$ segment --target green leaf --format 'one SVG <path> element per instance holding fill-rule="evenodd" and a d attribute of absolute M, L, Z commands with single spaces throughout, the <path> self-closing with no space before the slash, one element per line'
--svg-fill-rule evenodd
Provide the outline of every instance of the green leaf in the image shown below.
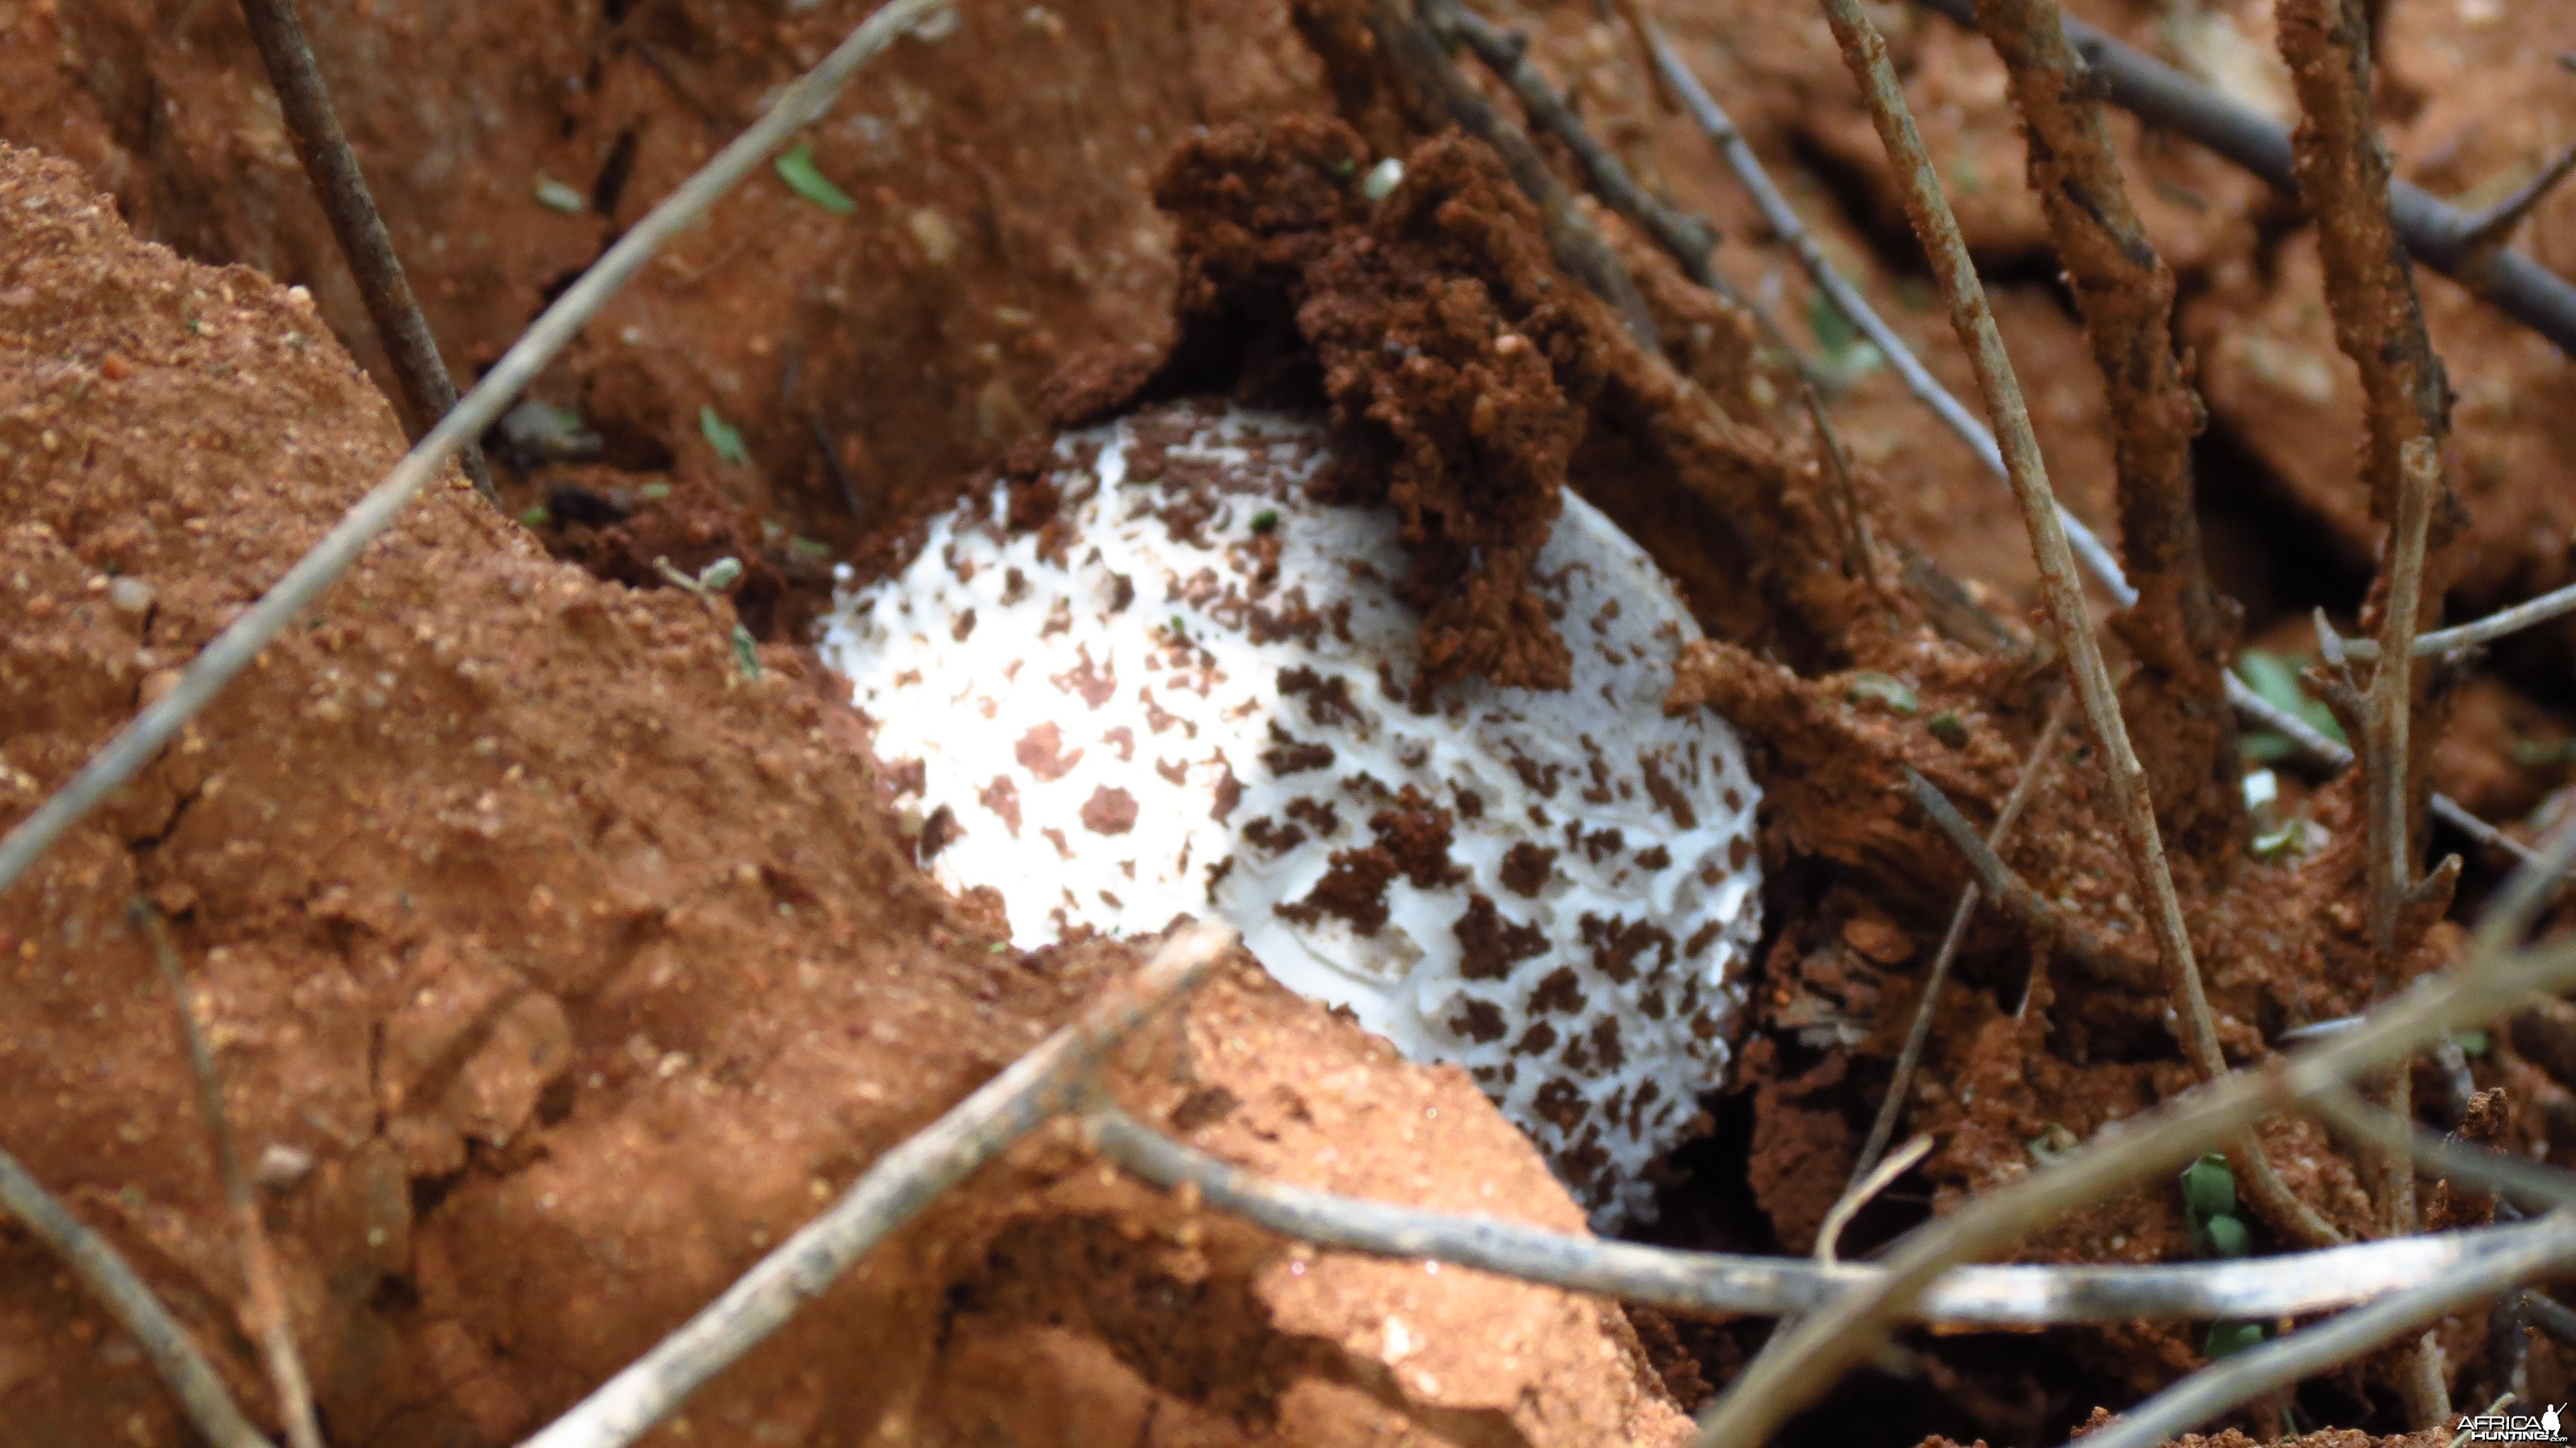
<path fill-rule="evenodd" d="M 673 486 L 666 482 L 651 482 L 643 485 L 639 492 L 647 500 L 659 501 L 669 498 L 673 492 Z"/>
<path fill-rule="evenodd" d="M 2209 1218 L 2202 1226 L 2208 1254 L 2218 1258 L 2231 1259 L 2244 1256 L 2250 1249 L 2250 1236 L 2243 1222 L 2234 1215 L 2220 1215 Z"/>
<path fill-rule="evenodd" d="M 1280 521 L 1280 514 L 1277 509 L 1265 508 L 1254 515 L 1250 522 L 1251 529 L 1254 533 L 1266 535 L 1275 531 Z"/>
<path fill-rule="evenodd" d="M 754 639 L 742 625 L 738 624 L 732 629 L 731 642 L 737 666 L 747 678 L 757 680 L 763 676 L 763 667 L 758 656 Z"/>
<path fill-rule="evenodd" d="M 532 530 L 544 527 L 552 521 L 549 509 L 543 505 L 534 505 L 523 511 L 519 519 L 523 526 Z"/>
<path fill-rule="evenodd" d="M 819 540 L 801 536 L 790 537 L 788 547 L 791 554 L 801 557 L 818 560 L 827 560 L 833 555 L 831 545 Z"/>
<path fill-rule="evenodd" d="M 534 186 L 534 198 L 542 205 L 565 214 L 578 214 L 587 209 L 587 200 L 580 191 L 569 185 L 540 174 Z"/>
<path fill-rule="evenodd" d="M 1806 320 L 1813 335 L 1828 357 L 1838 358 L 1865 340 L 1851 322 L 1823 291 L 1816 291 L 1810 295 L 1806 310 Z"/>
<path fill-rule="evenodd" d="M 708 593 L 721 593 L 740 580 L 744 571 L 742 563 L 736 557 L 726 556 L 714 561 L 701 570 L 696 579 L 697 587 Z"/>
<path fill-rule="evenodd" d="M 2262 1344 L 2269 1337 L 2262 1324 L 2242 1321 L 2222 1321 L 2212 1324 L 2205 1342 L 2205 1357 L 2215 1361 L 2247 1351 Z"/>
<path fill-rule="evenodd" d="M 699 418 L 702 434 L 723 460 L 735 466 L 747 466 L 751 460 L 740 433 L 723 419 L 712 406 L 702 405 Z"/>
<path fill-rule="evenodd" d="M 2247 761 L 2259 763 L 2273 763 L 2289 758 L 2297 752 L 2291 740 L 2285 736 L 2271 731 L 2247 731 L 2239 735 L 2239 755 Z"/>
<path fill-rule="evenodd" d="M 2223 1155 L 2212 1153 L 2198 1158 L 2179 1175 L 2186 1209 L 2194 1221 L 2204 1223 L 2233 1212 L 2236 1204 L 2236 1191 L 2232 1173 Z"/>
<path fill-rule="evenodd" d="M 2247 649 L 2238 657 L 2237 673 L 2259 696 L 2283 711 L 2294 714 L 2336 742 L 2347 742 L 2341 727 L 2328 708 L 2307 694 L 2297 676 L 2306 661 L 2300 657 L 2285 658 L 2260 649 Z"/>
<path fill-rule="evenodd" d="M 1945 710 L 1932 717 L 1927 723 L 1926 728 L 1938 740 L 1954 749 L 1965 748 L 1969 739 L 1969 731 L 1955 711 Z"/>
<path fill-rule="evenodd" d="M 1868 671 L 1860 671 L 1847 676 L 1844 695 L 1851 702 L 1858 703 L 1864 700 L 1877 703 L 1899 714 L 1910 716 L 1919 711 L 1919 700 L 1913 688 L 1902 681 L 1884 674 Z"/>
<path fill-rule="evenodd" d="M 778 156 L 773 167 L 783 181 L 801 197 L 836 215 L 849 215 L 856 211 L 855 201 L 820 172 L 814 161 L 810 145 L 801 142 Z"/>

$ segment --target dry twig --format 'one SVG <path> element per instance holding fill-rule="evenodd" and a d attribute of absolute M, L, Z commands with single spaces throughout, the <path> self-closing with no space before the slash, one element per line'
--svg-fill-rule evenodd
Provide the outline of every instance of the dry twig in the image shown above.
<path fill-rule="evenodd" d="M 1424 0 L 1423 13 L 1435 32 L 1461 40 L 1511 91 L 1533 123 L 1557 137 L 1574 157 L 1592 190 L 1609 206 L 1661 246 L 1696 284 L 1725 295 L 1727 291 L 1710 261 L 1718 233 L 1704 218 L 1685 212 L 1645 192 L 1614 152 L 1591 134 L 1564 98 L 1528 60 L 1528 37 L 1499 29 L 1454 0 Z"/>
<path fill-rule="evenodd" d="M 2010 92 L 2028 134 L 2029 187 L 2038 198 L 2104 385 L 2113 447 L 2121 554 L 2137 598 L 2115 625 L 2137 664 L 2120 693 L 2151 753 L 2145 764 L 2167 832 L 2204 849 L 2237 847 L 2246 815 L 2237 778 L 2243 768 L 2225 698 L 2239 615 L 2209 579 L 2197 520 L 2192 449 L 2206 416 L 2172 343 L 2175 278 L 2146 237 L 2128 195 L 2102 106 L 2085 84 L 2085 68 L 2066 38 L 2057 0 L 1975 0 L 1983 29 L 2006 68 Z"/>
<path fill-rule="evenodd" d="M 2515 1249 L 2435 1283 L 2386 1296 L 2315 1327 L 2229 1357 L 2187 1378 L 2080 1441 L 2083 1448 L 2151 1448 L 2269 1392 L 2356 1359 L 2414 1329 L 2525 1280 L 2576 1265 L 2576 1217 L 2559 1211 L 2534 1224 L 2545 1229 Z"/>
<path fill-rule="evenodd" d="M 2437 657 L 2467 650 L 2576 611 L 2576 584 L 2571 584 L 2472 622 L 2451 628 L 2417 634 L 2412 651 L 2418 657 Z M 2348 657 L 2362 661 L 2375 661 L 2379 656 L 2378 644 L 2372 640 L 2354 639 L 2343 643 Z"/>
<path fill-rule="evenodd" d="M 1968 444 L 1999 479 L 2007 473 L 1993 434 L 1928 371 L 1903 340 L 1830 263 L 1730 119 L 1650 20 L 1646 27 L 1660 74 L 1673 86 L 1753 197 L 1775 235 L 1797 257 L 1821 293 L 1879 348 L 1906 387 Z M 2224 681 L 2228 702 L 2246 719 L 2289 740 L 2301 755 L 2331 773 L 2351 767 L 2352 751 L 2258 694 L 2231 672 Z M 2138 597 L 2105 544 L 2062 506 L 2059 515 L 2074 553 L 2117 605 L 2129 607 Z M 2431 799 L 2432 812 L 2489 850 L 2523 862 L 2532 857 L 2529 848 L 2438 793 Z M 2497 635 L 2576 609 L 2576 586 L 2508 613 L 2534 612 L 2496 630 Z M 2080 21 L 2067 20 L 2068 34 L 2090 58 L 2100 37 Z M 1967 0 L 1924 0 L 1964 24 L 1974 23 Z M 2282 174 L 2287 177 L 2287 136 L 2281 138 Z M 2462 638 L 2449 648 L 2483 640 Z M 2175 74 L 2176 84 L 2192 85 Z"/>
<path fill-rule="evenodd" d="M 2295 194 L 2293 146 L 2289 130 L 2083 22 L 2069 18 L 2066 32 L 2114 103 L 2152 126 L 2186 137 L 2252 173 L 2286 195 Z M 2523 255 L 2499 246 L 2469 244 L 2470 223 L 2457 211 L 2402 179 L 2386 188 L 2397 231 L 2413 255 L 2576 358 L 2576 285 Z M 1916 0 L 1970 29 L 1975 23 L 1971 0 Z"/>
<path fill-rule="evenodd" d="M 1918 1296 L 1955 1264 L 2000 1251 L 2065 1214 L 2180 1165 L 2275 1113 L 2344 1089 L 2346 1082 L 2410 1059 L 2450 1031 L 2501 1018 L 2576 982 L 2576 941 L 2517 952 L 2516 948 L 2576 856 L 2576 825 L 2563 830 L 2504 884 L 2478 925 L 2465 966 L 2431 979 L 2316 1047 L 2257 1071 L 2238 1072 L 2113 1126 L 2048 1167 L 1981 1196 L 1912 1233 L 1885 1261 L 1886 1275 L 1812 1315 L 1776 1355 L 1768 1349 L 1702 1417 L 1700 1448 L 1751 1448 L 1879 1349 Z"/>
<path fill-rule="evenodd" d="M 322 1440 L 307 1373 L 295 1343 L 286 1299 L 276 1271 L 274 1255 L 225 1105 L 216 1063 L 197 1020 L 184 969 L 158 909 L 139 897 L 128 913 L 148 936 L 163 980 L 170 991 L 204 1115 L 212 1137 L 220 1180 L 237 1237 L 246 1293 L 246 1314 L 267 1368 L 291 1448 L 320 1448 Z"/>
<path fill-rule="evenodd" d="M 1886 1273 L 1877 1264 L 1681 1251 L 1558 1232 L 1482 1216 L 1458 1216 L 1386 1203 L 1345 1198 L 1265 1179 L 1161 1135 L 1107 1101 L 1096 1101 L 1085 1111 L 1085 1133 L 1101 1153 L 1134 1175 L 1168 1189 L 1194 1186 L 1207 1206 L 1310 1244 L 1400 1260 L 1432 1260 L 1689 1313 L 1788 1316 L 1814 1311 L 1852 1291 L 1875 1289 Z M 2331 1310 L 2435 1281 L 2520 1244 L 2534 1228 L 2528 1223 L 2236 1261 L 2124 1266 L 1958 1266 L 1944 1271 L 1900 1309 L 1911 1318 L 1939 1324 L 2000 1326 L 2157 1319 L 2263 1318 Z"/>
<path fill-rule="evenodd" d="M 457 402 L 457 389 L 419 305 L 339 119 L 292 0 L 240 0 L 243 14 L 270 78 L 303 169 L 319 200 L 399 383 L 410 437 L 417 444 Z M 455 457 L 478 491 L 497 504 L 497 491 L 477 444 L 470 437 L 456 446 Z"/>
<path fill-rule="evenodd" d="M 947 0 L 888 0 L 813 69 L 783 91 L 771 109 L 651 210 L 553 303 L 472 390 L 359 502 L 265 594 L 203 649 L 168 694 L 146 708 L 60 789 L 0 839 L 0 894 L 11 888 L 64 832 L 138 772 L 274 638 L 353 564 L 371 541 L 396 521 L 447 458 L 497 420 L 521 390 L 656 253 L 799 129 L 826 114 L 853 73 Z"/>
<path fill-rule="evenodd" d="M 107 1242 L 86 1228 L 9 1154 L 0 1150 L 0 1208 L 23 1223 L 44 1245 L 54 1252 L 108 1314 L 131 1335 L 144 1356 L 178 1400 L 190 1423 L 216 1448 L 272 1448 L 236 1406 L 222 1378 L 148 1288 Z"/>
<path fill-rule="evenodd" d="M 919 1133 L 881 1156 L 824 1214 L 795 1233 L 696 1316 L 524 1444 L 521 1448 L 619 1448 L 637 1440 L 705 1383 L 786 1323 L 808 1301 L 826 1291 L 877 1244 L 1016 1141 L 1078 1103 L 1099 1063 L 1129 1033 L 1197 984 L 1235 941 L 1231 929 L 1202 922 L 1170 937 L 1136 973 L 1112 987 L 1077 1017 Z"/>
<path fill-rule="evenodd" d="M 1913 799 L 1972 868 L 1981 898 L 1992 900 L 2039 944 L 2060 947 L 2092 977 L 2140 989 L 2154 989 L 2154 973 L 2135 970 L 2085 926 L 2027 884 L 2007 866 L 1942 792 L 1920 773 L 1907 766 L 1904 772 Z"/>
<path fill-rule="evenodd" d="M 1826 12 L 1893 164 L 1911 218 L 1951 310 L 1953 324 L 1978 376 L 2038 564 L 2047 610 L 2089 725 L 2104 754 L 2121 842 L 2147 902 L 2145 913 L 2166 970 L 2187 1055 L 2205 1081 L 2228 1071 L 2164 853 L 2151 794 L 2126 729 L 2090 618 L 2024 400 L 1982 288 L 1879 33 L 1855 0 L 1824 0 Z M 2341 1240 L 2341 1234 L 2289 1190 L 2250 1137 L 2232 1152 L 2251 1202 L 2279 1231 L 2312 1246 Z"/>
<path fill-rule="evenodd" d="M 1845 1189 L 1853 1192 L 1886 1148 L 1898 1124 L 1937 1009 L 1938 999 L 1980 899 L 1980 886 L 1973 883 L 1963 890 L 1926 978 L 1922 996 L 1892 1072 L 1890 1083 Z M 1981 843 L 2000 870 L 1999 853 L 2051 758 L 2066 723 L 2072 696 L 2060 691 L 1991 830 Z M 1938 798 L 1940 793 L 1925 780 L 1918 786 Z M 1969 863 L 1983 872 L 1982 864 L 1971 854 Z M 1921 779 L 1909 770 L 1909 784 Z"/>
<path fill-rule="evenodd" d="M 1494 149 L 1515 185 L 1540 209 L 1544 236 L 1557 263 L 1615 310 L 1639 346 L 1651 354 L 1659 351 L 1658 332 L 1635 281 L 1519 127 L 1502 117 L 1459 74 L 1433 34 L 1402 0 L 1373 0 L 1366 17 L 1381 52 L 1414 93 L 1425 114 L 1454 125 Z"/>

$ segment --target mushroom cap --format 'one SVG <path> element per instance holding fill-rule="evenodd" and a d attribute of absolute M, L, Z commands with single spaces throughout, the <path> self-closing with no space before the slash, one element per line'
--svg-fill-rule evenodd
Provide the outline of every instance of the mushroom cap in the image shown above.
<path fill-rule="evenodd" d="M 1670 584 L 1639 547 L 1570 492 L 1531 581 L 1573 650 L 1571 688 L 1541 693 L 1469 679 L 1417 698 L 1418 616 L 1392 591 L 1408 567 L 1394 509 L 1318 503 L 1308 488 L 1333 459 L 1321 419 L 1195 403 L 1159 407 L 1058 440 L 1051 517 L 1017 519 L 1005 486 L 936 519 L 907 568 L 842 595 L 823 629 L 823 652 L 876 725 L 875 748 L 930 820 L 923 848 L 944 885 L 998 893 L 1015 943 L 1030 949 L 1087 929 L 1130 936 L 1211 911 L 1235 925 L 1261 964 L 1290 988 L 1347 1011 L 1413 1059 L 1458 1063 L 1533 1138 L 1604 1228 L 1653 1214 L 1644 1167 L 1684 1136 L 1701 1093 L 1721 1084 L 1760 916 L 1752 785 L 1734 729 L 1710 712 L 1664 713 L 1675 653 L 1699 631 Z"/>

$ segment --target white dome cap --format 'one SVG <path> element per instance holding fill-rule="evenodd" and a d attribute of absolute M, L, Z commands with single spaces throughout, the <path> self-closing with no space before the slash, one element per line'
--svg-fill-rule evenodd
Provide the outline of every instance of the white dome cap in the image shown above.
<path fill-rule="evenodd" d="M 1674 655 L 1699 632 L 1669 583 L 1637 545 L 1570 492 L 1531 580 L 1572 650 L 1571 688 L 1543 693 L 1464 680 L 1411 707 L 1419 620 L 1391 591 L 1408 569 L 1394 509 L 1316 504 L 1305 487 L 1330 461 L 1321 420 L 1197 403 L 1157 408 L 1058 441 L 1053 521 L 1011 533 L 1003 488 L 933 522 L 919 555 L 900 574 L 845 594 L 824 627 L 823 657 L 852 680 L 883 760 L 918 779 L 918 807 L 941 820 L 931 867 L 949 888 L 997 891 L 1017 945 L 1035 948 L 1084 927 L 1119 936 L 1160 931 L 1178 915 L 1219 914 L 1272 974 L 1300 993 L 1346 1009 L 1413 1059 L 1458 1063 L 1534 1138 L 1602 1227 L 1652 1215 L 1646 1165 L 1680 1138 L 1702 1093 L 1721 1083 L 1760 916 L 1752 785 L 1734 729 L 1705 710 L 1665 716 Z"/>

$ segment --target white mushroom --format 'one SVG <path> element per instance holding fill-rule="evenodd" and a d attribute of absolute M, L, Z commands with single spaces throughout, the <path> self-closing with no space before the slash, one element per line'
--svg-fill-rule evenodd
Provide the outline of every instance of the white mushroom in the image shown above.
<path fill-rule="evenodd" d="M 1317 504 L 1306 486 L 1330 460 L 1326 431 L 1313 419 L 1192 404 L 1150 410 L 1057 443 L 1052 517 L 1010 530 L 1003 488 L 936 520 L 907 569 L 843 596 L 824 629 L 824 657 L 851 678 L 880 752 L 928 816 L 933 869 L 950 889 L 996 891 L 1016 942 L 1030 948 L 1080 930 L 1142 934 L 1211 910 L 1239 927 L 1253 956 L 1290 988 L 1342 1008 L 1415 1059 L 1458 1063 L 1535 1139 L 1605 1228 L 1653 1213 L 1644 1167 L 1681 1137 L 1702 1093 L 1721 1083 L 1759 915 L 1752 786 L 1734 730 L 1706 712 L 1665 716 L 1673 656 L 1698 631 L 1670 585 L 1633 541 L 1570 494 L 1534 579 L 1573 652 L 1571 688 L 1543 693 L 1466 680 L 1412 704 L 1419 618 L 1391 592 L 1407 566 L 1394 510 Z"/>

